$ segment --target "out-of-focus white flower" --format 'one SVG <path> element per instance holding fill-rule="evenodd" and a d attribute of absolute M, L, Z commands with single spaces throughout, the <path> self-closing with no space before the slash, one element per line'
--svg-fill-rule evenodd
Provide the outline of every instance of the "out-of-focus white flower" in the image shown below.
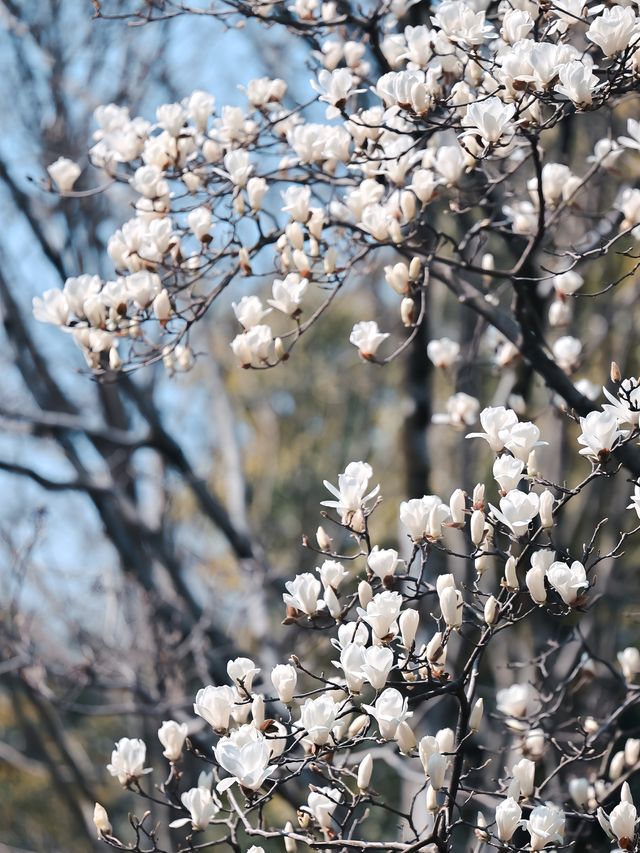
<path fill-rule="evenodd" d="M 563 810 L 551 805 L 536 806 L 531 812 L 528 820 L 524 821 L 524 825 L 530 834 L 532 851 L 541 850 L 546 844 L 553 843 L 563 844 L 564 835 L 565 819 Z"/>
<path fill-rule="evenodd" d="M 284 279 L 275 279 L 272 286 L 272 292 L 273 298 L 267 300 L 267 303 L 277 310 L 288 316 L 295 317 L 300 313 L 301 309 L 300 305 L 309 283 L 307 278 L 301 279 L 299 275 L 295 273 L 291 273 Z"/>
<path fill-rule="evenodd" d="M 188 733 L 188 727 L 186 723 L 179 723 L 173 720 L 164 721 L 158 731 L 158 737 L 164 748 L 163 754 L 168 760 L 173 762 L 178 761 L 182 753 L 183 746 Z"/>
<path fill-rule="evenodd" d="M 32 307 L 34 318 L 40 322 L 61 326 L 66 325 L 69 319 L 70 313 L 69 304 L 66 295 L 60 290 L 56 288 L 45 291 L 42 297 L 34 297 L 32 301 Z"/>
<path fill-rule="evenodd" d="M 353 326 L 349 340 L 353 345 L 357 347 L 361 356 L 366 359 L 370 359 L 374 358 L 379 346 L 389 337 L 389 333 L 380 333 L 377 322 L 373 321 L 360 321 Z"/>
<path fill-rule="evenodd" d="M 574 371 L 578 364 L 582 350 L 582 344 L 577 338 L 570 336 L 562 336 L 555 341 L 552 348 L 553 355 L 559 367 L 568 372 Z"/>
<path fill-rule="evenodd" d="M 454 427 L 459 428 L 465 426 L 469 426 L 476 422 L 480 406 L 479 401 L 474 397 L 463 392 L 459 392 L 448 398 L 446 406 L 447 410 L 446 414 L 434 414 L 432 418 L 433 423 L 438 424 L 449 424 Z"/>
<path fill-rule="evenodd" d="M 346 105 L 347 100 L 353 89 L 355 79 L 348 68 L 341 68 L 334 70 L 322 69 L 318 74 L 318 81 L 311 80 L 311 87 L 320 94 L 319 100 L 329 103 L 326 113 L 327 118 L 333 118 L 339 115 Z"/>
<path fill-rule="evenodd" d="M 238 303 L 232 303 L 232 309 L 238 321 L 246 331 L 247 330 L 260 324 L 265 316 L 270 313 L 271 309 L 265 309 L 259 297 L 254 295 L 244 295 Z"/>
<path fill-rule="evenodd" d="M 288 592 L 282 594 L 284 602 L 296 610 L 309 616 L 314 615 L 319 608 L 318 601 L 321 591 L 321 581 L 309 571 L 295 576 L 294 580 L 286 582 L 285 586 Z"/>
<path fill-rule="evenodd" d="M 622 670 L 624 676 L 627 681 L 632 681 L 640 671 L 640 650 L 636 647 L 627 647 L 616 655 Z"/>
<path fill-rule="evenodd" d="M 515 684 L 508 688 L 504 688 L 498 691 L 496 697 L 497 709 L 506 716 L 518 721 L 531 716 L 539 710 L 540 705 L 538 693 L 532 685 L 525 683 L 523 684 Z"/>
<path fill-rule="evenodd" d="M 620 439 L 626 437 L 627 433 L 618 429 L 618 423 L 614 415 L 606 411 L 592 411 L 585 417 L 580 417 L 581 434 L 578 438 L 578 443 L 583 446 L 579 453 L 597 462 L 604 460 Z"/>
<path fill-rule="evenodd" d="M 181 802 L 190 813 L 190 817 L 174 820 L 168 825 L 172 828 L 180 827 L 190 823 L 194 831 L 201 831 L 207 828 L 221 808 L 221 804 L 208 787 L 195 787 L 181 794 Z"/>
<path fill-rule="evenodd" d="M 239 361 L 241 366 L 245 368 L 253 366 L 255 367 L 267 363 L 274 347 L 274 341 L 271 327 L 265 324 L 260 324 L 253 326 L 243 333 L 236 336 L 230 345 L 234 354 Z"/>
<path fill-rule="evenodd" d="M 101 838 L 105 835 L 112 835 L 112 827 L 106 809 L 101 804 L 96 802 L 94 807 L 93 822 L 98 834 L 98 838 Z"/>
<path fill-rule="evenodd" d="M 449 40 L 454 43 L 460 43 L 470 45 L 479 45 L 495 34 L 492 26 L 485 21 L 485 11 L 476 12 L 473 7 L 459 0 L 446 0 L 437 6 L 437 11 L 432 17 L 432 23 L 444 32 Z"/>
<path fill-rule="evenodd" d="M 57 186 L 60 192 L 67 192 L 71 191 L 81 172 L 81 167 L 73 161 L 64 157 L 59 157 L 56 161 L 47 167 L 47 171 Z"/>
<path fill-rule="evenodd" d="M 458 343 L 446 337 L 432 340 L 427 344 L 427 356 L 437 368 L 447 368 L 453 365 L 458 359 L 460 355 L 460 347 Z"/>
<path fill-rule="evenodd" d="M 375 718 L 379 728 L 381 737 L 388 741 L 395 738 L 398 726 L 412 716 L 412 712 L 408 712 L 408 701 L 396 688 L 386 688 L 379 696 L 373 706 L 366 705 L 362 706 L 365 711 Z"/>
<path fill-rule="evenodd" d="M 583 590 L 589 586 L 585 571 L 583 564 L 578 561 L 574 561 L 570 566 L 561 562 L 554 562 L 547 571 L 547 578 L 549 582 L 559 594 L 564 602 L 569 605 L 574 604 L 581 594 Z"/>
<path fill-rule="evenodd" d="M 581 808 L 587 804 L 589 799 L 589 794 L 590 784 L 588 779 L 584 777 L 570 779 L 568 787 L 570 795 L 577 807 Z"/>
<path fill-rule="evenodd" d="M 125 785 L 141 776 L 151 772 L 151 768 L 144 768 L 146 757 L 146 744 L 140 739 L 132 739 L 124 737 L 117 742 L 111 756 L 111 762 L 107 765 L 107 769 L 111 775 L 117 777 L 120 784 Z"/>
<path fill-rule="evenodd" d="M 510 529 L 516 537 L 521 537 L 527 533 L 529 525 L 538 512 L 539 508 L 539 496 L 534 493 L 525 493 L 515 489 L 508 492 L 500 501 L 500 510 L 489 504 L 493 515 Z"/>
<path fill-rule="evenodd" d="M 339 789 L 330 787 L 317 788 L 309 794 L 308 801 L 308 810 L 315 819 L 320 827 L 328 830 L 331 826 L 333 813 L 342 800 L 342 793 Z"/>

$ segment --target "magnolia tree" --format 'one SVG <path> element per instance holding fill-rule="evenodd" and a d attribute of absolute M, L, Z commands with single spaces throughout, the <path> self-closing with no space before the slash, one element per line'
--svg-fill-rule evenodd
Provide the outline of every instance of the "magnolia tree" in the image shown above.
<path fill-rule="evenodd" d="M 190 370 L 197 356 L 198 327 L 227 290 L 238 329 L 228 344 L 240 368 L 262 370 L 296 360 L 300 337 L 318 323 L 329 323 L 336 294 L 383 271 L 398 319 L 386 332 L 375 317 L 362 315 L 343 344 L 356 346 L 367 371 L 402 357 L 424 333 L 434 299 L 475 316 L 473 351 L 486 362 L 485 400 L 458 389 L 434 421 L 448 426 L 487 474 L 481 482 L 460 480 L 450 495 L 409 496 L 397 509 L 400 533 L 394 549 L 375 519 L 384 491 L 367 461 L 351 461 L 337 479 L 309 485 L 324 508 L 321 527 L 303 542 L 316 556 L 316 571 L 299 573 L 285 584 L 280 647 L 297 650 L 268 668 L 239 650 L 193 698 L 193 713 L 164 721 L 158 732 L 167 766 L 146 767 L 147 743 L 123 731 L 106 770 L 142 801 L 128 831 L 112 828 L 106 808 L 96 803 L 94 821 L 100 839 L 113 848 L 139 851 L 225 849 L 253 853 L 280 849 L 425 851 L 570 849 L 587 851 L 640 849 L 633 787 L 640 760 L 640 741 L 626 723 L 639 703 L 640 649 L 593 645 L 590 630 L 608 590 L 598 571 L 623 555 L 640 529 L 639 381 L 612 363 L 609 375 L 574 379 L 589 354 L 592 316 L 637 272 L 640 194 L 633 177 L 640 145 L 640 122 L 633 117 L 640 78 L 640 22 L 634 5 L 446 0 L 430 9 L 427 3 L 222 2 L 198 9 L 169 1 L 126 5 L 95 2 L 96 16 L 149 26 L 187 13 L 215 18 L 226 26 L 256 25 L 299 45 L 312 66 L 308 88 L 266 76 L 246 82 L 244 106 L 217 105 L 204 90 L 156 107 L 155 115 L 132 116 L 126 105 L 101 105 L 88 155 L 96 193 L 115 182 L 131 186 L 134 214 L 108 240 L 113 275 L 107 280 L 86 268 L 34 301 L 34 316 L 73 337 L 98 382 L 161 362 L 170 374 Z M 554 482 L 544 474 L 544 454 L 560 442 L 560 427 L 539 429 L 540 415 L 523 388 L 504 394 L 502 375 L 516 364 L 545 384 L 544 406 L 579 424 L 579 434 L 563 447 L 572 481 Z M 597 518 L 582 543 L 563 525 L 573 501 L 593 501 L 611 479 L 629 504 L 626 517 Z M 435 334 L 420 354 L 452 384 L 463 343 Z M 66 197 L 87 197 L 73 187 L 86 166 L 63 157 L 48 167 L 53 189 Z M 528 637 L 528 655 L 509 663 L 507 684 L 498 688 L 490 674 L 513 637 Z"/>

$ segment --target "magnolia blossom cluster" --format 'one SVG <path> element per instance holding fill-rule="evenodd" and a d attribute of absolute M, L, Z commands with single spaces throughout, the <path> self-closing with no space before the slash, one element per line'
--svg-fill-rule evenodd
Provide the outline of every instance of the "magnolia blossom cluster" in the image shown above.
<path fill-rule="evenodd" d="M 115 270 L 112 280 L 82 273 L 33 301 L 35 316 L 72 334 L 93 369 L 117 369 L 126 361 L 162 356 L 169 369 L 188 369 L 193 359 L 188 338 L 192 326 L 228 286 L 255 275 L 261 277 L 232 306 L 239 327 L 230 347 L 241 367 L 266 368 L 287 359 L 299 336 L 324 313 L 338 289 L 358 273 L 360 260 L 377 254 L 387 283 L 399 297 L 400 334 L 412 334 L 424 316 L 424 288 L 441 263 L 475 275 L 481 270 L 485 297 L 499 303 L 498 286 L 506 277 L 487 248 L 491 233 L 521 238 L 556 254 L 531 276 L 547 306 L 550 327 L 570 326 L 575 298 L 586 282 L 580 254 L 555 251 L 580 243 L 590 230 L 587 195 L 596 172 L 618 185 L 611 205 L 623 218 L 606 251 L 626 232 L 640 232 L 640 190 L 621 179 L 620 158 L 635 158 L 640 150 L 640 124 L 617 108 L 636 87 L 640 65 L 640 28 L 635 5 L 574 4 L 545 6 L 534 0 L 494 5 L 446 0 L 416 25 L 407 25 L 403 17 L 410 3 L 398 2 L 382 5 L 373 22 L 376 38 L 358 17 L 343 14 L 332 1 L 298 0 L 285 13 L 318 35 L 308 92 L 317 103 L 292 105 L 286 81 L 264 77 L 247 81 L 244 106 L 217 106 L 212 95 L 200 90 L 177 102 L 159 105 L 153 119 L 131 115 L 124 105 L 99 106 L 89 160 L 94 167 L 131 186 L 136 214 L 109 239 L 108 251 Z M 615 133 L 597 141 L 586 163 L 566 164 L 554 153 L 552 130 L 573 115 L 579 123 L 600 109 Z M 362 316 L 348 338 L 365 360 L 389 360 L 401 349 L 392 330 L 380 330 L 377 320 Z M 584 359 L 582 342 L 574 335 L 562 333 L 551 345 L 552 356 L 563 370 L 574 373 Z M 48 167 L 52 183 L 62 194 L 72 194 L 81 167 L 63 157 Z M 477 239 L 460 250 L 455 216 L 449 229 L 442 214 L 472 209 Z M 446 338 L 430 342 L 428 358 L 441 368 L 454 364 L 460 352 L 455 343 Z M 271 25 L 281 23 L 282 2 L 247 4 L 246 12 Z M 506 368 L 520 355 L 514 342 L 503 340 L 495 351 L 495 364 Z M 471 424 L 472 410 L 452 403 L 448 415 L 452 424 Z"/>
<path fill-rule="evenodd" d="M 558 621 L 589 608 L 589 590 L 596 582 L 588 562 L 556 553 L 553 537 L 557 514 L 568 493 L 539 481 L 535 453 L 546 444 L 538 428 L 502 406 L 481 411 L 482 432 L 466 436 L 483 440 L 494 457 L 492 482 L 475 484 L 470 498 L 460 487 L 446 501 L 433 494 L 401 503 L 398 512 L 403 533 L 395 548 L 371 544 L 380 489 L 368 462 L 351 461 L 334 484 L 324 481 L 333 499 L 322 501 L 328 519 L 352 544 L 339 554 L 324 527 L 318 527 L 315 548 L 306 540 L 319 565 L 285 583 L 283 625 L 322 630 L 329 638 L 330 667 L 321 669 L 296 654 L 265 672 L 248 656 L 227 661 L 228 684 L 207 685 L 196 692 L 192 718 L 164 721 L 157 734 L 167 761 L 179 766 L 194 732 L 210 743 L 209 767 L 173 801 L 171 828 L 203 833 L 224 822 L 225 813 L 237 814 L 252 839 L 280 834 L 289 850 L 300 840 L 310 845 L 342 836 L 351 825 L 366 834 L 370 809 L 385 806 L 375 792 L 376 750 L 403 763 L 419 788 L 405 830 L 427 843 L 449 836 L 443 818 L 452 801 L 458 802 L 462 826 L 486 843 L 533 851 L 570 842 L 575 810 L 622 849 L 632 849 L 638 819 L 626 779 L 640 767 L 640 739 L 628 737 L 602 766 L 595 744 L 604 731 L 597 717 L 579 718 L 572 723 L 584 775 L 562 773 L 560 795 L 549 796 L 548 761 L 553 761 L 545 680 L 517 678 L 494 692 L 480 691 L 459 651 L 466 646 L 469 660 L 479 662 L 485 648 L 499 633 L 543 608 Z M 471 754 L 494 723 L 486 721 L 487 710 L 500 725 L 505 748 L 500 758 L 487 760 L 495 780 L 493 809 L 474 810 L 473 788 L 460 792 L 466 775 L 474 772 Z M 145 742 L 125 737 L 117 743 L 107 769 L 123 786 L 139 789 L 148 773 Z M 308 791 L 297 803 L 298 825 L 266 826 L 256 805 L 276 796 L 280 785 L 295 777 Z M 472 587 L 459 572 L 434 571 L 430 557 L 435 549 L 452 554 L 447 541 L 461 536 L 478 575 Z M 640 650 L 629 646 L 618 653 L 619 684 L 632 693 L 640 670 Z M 430 701 L 456 697 L 456 725 L 430 727 Z M 96 826 L 101 837 L 111 838 L 113 830 L 103 807 L 96 805 Z M 598 664 L 585 651 L 578 672 L 595 678 Z M 492 562 L 501 563 L 501 571 L 489 570 Z M 603 808 L 615 795 L 618 804 Z"/>

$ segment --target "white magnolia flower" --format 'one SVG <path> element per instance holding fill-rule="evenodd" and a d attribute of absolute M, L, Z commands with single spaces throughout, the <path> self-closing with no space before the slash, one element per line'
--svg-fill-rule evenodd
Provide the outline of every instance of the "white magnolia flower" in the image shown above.
<path fill-rule="evenodd" d="M 403 602 L 401 593 L 386 590 L 383 592 L 376 594 L 368 604 L 366 610 L 358 608 L 358 614 L 371 628 L 375 636 L 381 640 L 392 634 L 397 633 L 398 627 L 396 622 Z"/>
<path fill-rule="evenodd" d="M 251 659 L 244 657 L 239 657 L 227 663 L 227 672 L 241 694 L 251 694 L 254 678 L 260 671 Z"/>
<path fill-rule="evenodd" d="M 501 492 L 505 494 L 517 488 L 523 476 L 524 463 L 520 460 L 506 454 L 496 458 L 493 467 L 493 474 L 494 478 L 499 484 Z"/>
<path fill-rule="evenodd" d="M 318 599 L 321 593 L 321 582 L 317 577 L 308 571 L 299 575 L 296 575 L 294 579 L 285 583 L 287 592 L 283 594 L 283 599 L 286 604 L 292 607 L 296 610 L 309 616 L 313 615 L 323 606 L 318 604 Z"/>
<path fill-rule="evenodd" d="M 151 768 L 144 768 L 146 757 L 146 744 L 140 739 L 131 739 L 124 737 L 117 742 L 111 756 L 111 762 L 107 765 L 107 769 L 111 775 L 117 777 L 120 784 L 125 785 L 141 776 L 151 772 Z"/>
<path fill-rule="evenodd" d="M 598 86 L 599 80 L 592 70 L 592 66 L 582 58 L 573 60 L 561 66 L 558 74 L 560 82 L 554 87 L 556 91 L 565 96 L 577 106 L 583 108 L 592 104 L 592 97 L 594 89 Z"/>
<path fill-rule="evenodd" d="M 366 359 L 370 359 L 374 357 L 379 347 L 385 339 L 389 337 L 389 333 L 380 333 L 377 322 L 373 321 L 360 321 L 354 325 L 349 338 L 350 343 L 357 347 L 362 357 Z"/>
<path fill-rule="evenodd" d="M 34 297 L 32 301 L 32 307 L 34 318 L 40 322 L 61 326 L 67 325 L 70 315 L 70 307 L 66 296 L 61 290 L 54 288 L 44 292 L 42 298 L 38 297 Z"/>
<path fill-rule="evenodd" d="M 195 713 L 207 721 L 214 731 L 225 732 L 229 726 L 229 721 L 235 702 L 235 695 L 233 690 L 229 685 L 215 686 L 210 685 L 198 691 L 193 707 Z"/>
<path fill-rule="evenodd" d="M 190 823 L 194 831 L 203 831 L 207 827 L 219 812 L 221 804 L 208 787 L 195 787 L 181 794 L 181 802 L 190 813 L 190 817 L 174 820 L 168 825 L 172 828 L 180 827 Z"/>
<path fill-rule="evenodd" d="M 504 449 L 506 443 L 509 439 L 513 428 L 518 424 L 518 419 L 516 413 L 512 410 L 501 407 L 491 407 L 483 409 L 480 414 L 480 423 L 485 432 L 468 434 L 465 438 L 473 438 L 477 437 L 485 439 L 492 450 L 496 453 Z"/>
<path fill-rule="evenodd" d="M 412 539 L 417 542 L 426 539 L 436 540 L 442 537 L 442 525 L 449 520 L 450 512 L 448 505 L 443 503 L 438 495 L 426 495 L 421 498 L 400 503 L 400 520 L 407 530 Z"/>
<path fill-rule="evenodd" d="M 386 577 L 394 576 L 399 560 L 398 552 L 394 549 L 380 549 L 376 544 L 372 549 L 367 559 L 367 564 L 372 574 L 382 580 Z"/>
<path fill-rule="evenodd" d="M 570 336 L 562 336 L 555 341 L 552 348 L 553 355 L 559 367 L 568 372 L 572 371 L 577 367 L 582 350 L 582 344 L 577 338 Z"/>
<path fill-rule="evenodd" d="M 498 691 L 496 697 L 497 708 L 502 713 L 509 717 L 519 720 L 530 716 L 539 710 L 539 702 L 538 693 L 533 686 L 528 683 L 522 684 L 515 684 L 508 688 L 504 688 Z"/>
<path fill-rule="evenodd" d="M 315 699 L 307 698 L 301 710 L 300 725 L 306 732 L 306 736 L 310 742 L 316 745 L 323 745 L 328 742 L 340 707 L 329 695 L 322 695 Z"/>
<path fill-rule="evenodd" d="M 272 291 L 273 299 L 267 300 L 267 303 L 277 310 L 288 316 L 295 317 L 301 312 L 300 304 L 308 286 L 308 279 L 302 278 L 296 273 L 291 273 L 283 280 L 279 279 L 275 279 L 272 286 Z"/>
<path fill-rule="evenodd" d="M 68 192 L 72 190 L 74 185 L 82 171 L 80 166 L 70 159 L 63 157 L 59 157 L 56 161 L 47 167 L 47 171 L 57 186 L 60 192 Z"/>
<path fill-rule="evenodd" d="M 93 822 L 98 834 L 98 838 L 101 838 L 106 835 L 112 835 L 112 827 L 106 809 L 101 804 L 96 802 L 94 807 Z"/>
<path fill-rule="evenodd" d="M 395 738 L 398 726 L 412 716 L 412 712 L 408 712 L 408 701 L 396 688 L 386 688 L 379 696 L 373 706 L 363 705 L 363 709 L 376 719 L 381 737 L 388 741 Z"/>
<path fill-rule="evenodd" d="M 527 797 L 532 796 L 534 789 L 535 763 L 527 758 L 521 758 L 512 768 L 512 774 L 519 784 L 521 796 Z"/>
<path fill-rule="evenodd" d="M 443 619 L 449 628 L 459 628 L 462 623 L 463 600 L 462 595 L 454 586 L 446 586 L 438 591 L 439 601 Z"/>
<path fill-rule="evenodd" d="M 434 414 L 432 418 L 433 423 L 438 424 L 448 424 L 456 428 L 472 425 L 477 420 L 480 404 L 476 398 L 463 392 L 459 392 L 448 398 L 446 406 L 447 411 L 446 414 Z"/>
<path fill-rule="evenodd" d="M 204 242 L 210 237 L 210 230 L 212 222 L 212 213 L 207 207 L 201 206 L 191 211 L 187 217 L 187 223 L 190 229 L 199 241 Z"/>
<path fill-rule="evenodd" d="M 292 700 L 295 692 L 297 681 L 297 673 L 295 667 L 289 664 L 278 664 L 272 669 L 271 676 L 271 680 L 280 700 L 288 705 Z"/>
<path fill-rule="evenodd" d="M 478 133 L 486 144 L 489 145 L 497 143 L 509 128 L 516 109 L 514 104 L 505 104 L 499 97 L 492 96 L 483 100 L 476 101 L 469 105 L 463 124 L 469 128 L 469 133 Z M 512 129 L 510 135 L 514 134 Z"/>
<path fill-rule="evenodd" d="M 322 829 L 329 829 L 331 826 L 333 813 L 342 800 L 342 793 L 339 789 L 330 787 L 324 787 L 316 789 L 309 794 L 307 805 L 307 809 Z"/>
<path fill-rule="evenodd" d="M 609 411 L 592 411 L 585 417 L 580 417 L 581 434 L 578 438 L 578 443 L 584 447 L 578 452 L 597 462 L 605 458 L 620 439 L 626 437 L 627 433 L 618 429 L 618 423 L 616 417 Z"/>
<path fill-rule="evenodd" d="M 628 424 L 633 426 L 637 426 L 640 418 L 640 384 L 636 378 L 623 379 L 619 386 L 617 397 L 610 393 L 605 387 L 601 388 L 604 394 L 610 402 L 603 405 L 602 410 L 615 416 L 619 425 Z"/>
<path fill-rule="evenodd" d="M 432 340 L 427 344 L 427 356 L 437 368 L 448 368 L 458 360 L 460 353 L 460 347 L 458 343 L 446 337 Z"/>
<path fill-rule="evenodd" d="M 622 670 L 625 680 L 632 681 L 640 671 L 640 650 L 636 647 L 628 647 L 617 653 L 617 658 Z"/>
<path fill-rule="evenodd" d="M 355 513 L 366 507 L 366 503 L 377 495 L 380 489 L 379 485 L 367 494 L 368 483 L 373 473 L 370 465 L 363 462 L 350 462 L 343 474 L 339 475 L 337 488 L 325 480 L 323 485 L 339 500 L 335 501 L 322 501 L 321 505 L 335 508 L 340 513 L 343 524 L 348 524 Z"/>
<path fill-rule="evenodd" d="M 621 847 L 628 850 L 634 838 L 637 821 L 637 811 L 635 805 L 631 802 L 621 799 L 621 801 L 612 811 L 609 816 L 609 823 L 611 830 Z"/>
<path fill-rule="evenodd" d="M 362 690 L 365 679 L 363 671 L 363 667 L 365 659 L 365 650 L 364 645 L 352 642 L 348 642 L 342 647 L 339 661 L 333 661 L 333 665 L 343 670 L 347 687 L 352 693 L 359 694 Z"/>
<path fill-rule="evenodd" d="M 502 841 L 506 842 L 510 841 L 520 823 L 522 816 L 522 811 L 519 805 L 513 798 L 509 797 L 503 801 L 496 807 L 495 814 L 495 819 L 498 837 Z"/>
<path fill-rule="evenodd" d="M 243 333 L 236 336 L 230 345 L 234 354 L 238 359 L 242 367 L 258 366 L 267 363 L 273 349 L 274 342 L 271 327 L 265 324 L 260 324 L 253 326 Z"/>
<path fill-rule="evenodd" d="M 585 571 L 583 564 L 578 561 L 574 561 L 570 566 L 561 562 L 554 562 L 547 571 L 547 578 L 552 587 L 558 592 L 562 599 L 566 604 L 571 605 L 579 598 L 583 590 L 589 586 Z"/>
<path fill-rule="evenodd" d="M 231 778 L 223 780 L 217 787 L 221 793 L 236 781 L 243 787 L 256 792 L 271 774 L 274 768 L 269 766 L 270 748 L 266 739 L 255 730 L 250 735 L 240 730 L 231 736 L 221 738 L 214 750 L 215 757 L 218 764 L 230 774 Z M 247 730 L 252 726 L 246 726 Z"/>
<path fill-rule="evenodd" d="M 164 721 L 158 731 L 158 737 L 161 743 L 164 747 L 163 755 L 169 760 L 173 762 L 178 761 L 181 755 L 185 740 L 188 734 L 188 725 L 185 723 L 179 723 L 173 720 Z"/>
<path fill-rule="evenodd" d="M 244 295 L 238 303 L 232 302 L 232 308 L 237 319 L 244 329 L 247 330 L 260 324 L 265 316 L 270 313 L 271 309 L 265 309 L 259 297 L 254 295 Z"/>
<path fill-rule="evenodd" d="M 459 42 L 470 45 L 478 45 L 496 34 L 493 29 L 485 20 L 485 11 L 476 12 L 475 8 L 459 0 L 446 0 L 437 6 L 437 12 L 432 17 L 433 24 L 444 32 L 449 40 L 454 43 Z"/>
<path fill-rule="evenodd" d="M 508 492 L 500 501 L 500 510 L 489 503 L 493 515 L 510 529 L 516 537 L 521 537 L 527 533 L 529 525 L 538 512 L 539 508 L 539 496 L 534 493 L 525 493 L 515 489 Z"/>
<path fill-rule="evenodd" d="M 548 442 L 540 440 L 540 430 L 536 425 L 530 422 L 521 422 L 516 424 L 510 429 L 508 438 L 505 443 L 506 448 L 511 451 L 515 457 L 526 463 L 532 450 L 539 446 L 546 446 Z"/>
<path fill-rule="evenodd" d="M 344 109 L 347 100 L 352 91 L 356 79 L 347 68 L 340 68 L 332 71 L 323 68 L 318 75 L 318 81 L 311 80 L 311 87 L 320 94 L 320 100 L 329 104 L 326 114 L 328 118 L 334 118 Z"/>
<path fill-rule="evenodd" d="M 531 812 L 528 820 L 524 821 L 524 825 L 530 834 L 532 851 L 538 851 L 550 843 L 562 844 L 564 837 L 565 818 L 563 810 L 550 804 L 542 806 L 536 806 Z"/>
<path fill-rule="evenodd" d="M 325 560 L 321 567 L 315 569 L 319 573 L 322 584 L 325 589 L 330 587 L 336 592 L 344 580 L 348 578 L 349 574 L 340 562 L 333 560 Z"/>
<path fill-rule="evenodd" d="M 638 20 L 634 9 L 630 6 L 615 5 L 609 8 L 605 7 L 601 13 L 592 22 L 586 34 L 588 39 L 599 46 L 605 56 L 609 57 L 628 47 L 633 33 L 637 31 Z"/>
<path fill-rule="evenodd" d="M 387 647 L 383 646 L 372 646 L 364 650 L 364 658 L 362 666 L 362 672 L 365 678 L 372 686 L 376 690 L 382 690 L 386 684 L 389 674 L 393 666 L 394 658 L 393 651 Z"/>

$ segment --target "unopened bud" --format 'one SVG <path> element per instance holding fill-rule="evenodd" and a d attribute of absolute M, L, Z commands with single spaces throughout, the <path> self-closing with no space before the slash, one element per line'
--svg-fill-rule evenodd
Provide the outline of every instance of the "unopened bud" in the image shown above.
<path fill-rule="evenodd" d="M 492 594 L 486 601 L 484 609 L 484 619 L 487 625 L 491 626 L 495 623 L 499 614 L 499 606 L 495 597 Z"/>
<path fill-rule="evenodd" d="M 438 811 L 439 807 L 437 796 L 437 793 L 431 785 L 428 784 L 426 794 L 426 807 L 428 812 L 434 813 Z"/>
<path fill-rule="evenodd" d="M 401 303 L 400 312 L 402 322 L 405 327 L 410 327 L 414 325 L 415 319 L 415 301 L 409 297 L 404 297 Z"/>
<path fill-rule="evenodd" d="M 265 717 L 265 705 L 264 698 L 260 693 L 253 696 L 251 709 L 253 721 L 258 728 L 264 723 Z"/>
<path fill-rule="evenodd" d="M 484 498 L 485 488 L 484 484 L 478 483 L 474 488 L 472 498 L 472 503 L 473 509 L 484 510 Z"/>
<path fill-rule="evenodd" d="M 360 605 L 365 610 L 367 606 L 373 597 L 373 593 L 371 585 L 366 581 L 363 580 L 359 583 L 358 588 L 358 597 Z"/>
<path fill-rule="evenodd" d="M 548 488 L 540 495 L 539 506 L 539 514 L 542 528 L 547 529 L 551 529 L 554 525 L 553 514 L 554 498 L 552 493 Z"/>
<path fill-rule="evenodd" d="M 450 513 L 453 524 L 457 526 L 463 526 L 465 519 L 466 493 L 463 490 L 458 488 L 452 494 L 449 503 Z"/>
<path fill-rule="evenodd" d="M 354 533 L 364 533 L 366 529 L 366 522 L 364 514 L 360 508 L 357 511 L 353 513 L 349 526 Z"/>
<path fill-rule="evenodd" d="M 620 369 L 618 365 L 615 361 L 611 361 L 610 376 L 611 381 L 615 384 L 619 384 L 622 378 Z"/>
<path fill-rule="evenodd" d="M 373 761 L 370 753 L 368 753 L 359 765 L 357 777 L 357 785 L 360 791 L 366 790 L 369 786 L 371 778 L 373 766 Z"/>
<path fill-rule="evenodd" d="M 348 730 L 348 736 L 350 740 L 356 737 L 365 730 L 369 722 L 369 717 L 365 714 L 361 714 L 354 719 L 350 724 Z"/>
<path fill-rule="evenodd" d="M 332 539 L 326 532 L 322 526 L 319 526 L 316 532 L 316 540 L 319 547 L 322 551 L 330 552 L 332 544 Z"/>
<path fill-rule="evenodd" d="M 417 281 L 420 276 L 422 268 L 422 260 L 416 256 L 412 258 L 409 267 L 409 278 L 413 281 Z"/>
<path fill-rule="evenodd" d="M 514 556 L 510 556 L 505 563 L 505 584 L 508 590 L 515 590 L 519 588 L 516 567 L 516 559 Z"/>
<path fill-rule="evenodd" d="M 93 818 L 94 825 L 98 833 L 98 839 L 105 835 L 112 835 L 112 827 L 106 809 L 99 803 L 95 803 Z"/>
<path fill-rule="evenodd" d="M 469 718 L 469 729 L 474 733 L 479 730 L 483 716 L 483 699 L 478 697 L 471 711 Z"/>
<path fill-rule="evenodd" d="M 527 463 L 527 472 L 529 477 L 533 477 L 538 476 L 539 473 L 537 461 L 537 455 L 535 449 L 532 449 L 528 456 Z"/>
<path fill-rule="evenodd" d="M 611 761 L 609 769 L 609 778 L 614 782 L 620 778 L 624 770 L 625 762 L 625 756 L 624 751 L 617 751 L 614 755 Z"/>
<path fill-rule="evenodd" d="M 414 732 L 406 721 L 402 721 L 398 726 L 395 737 L 400 749 L 403 754 L 408 755 L 415 747 L 417 742 Z"/>
<path fill-rule="evenodd" d="M 490 835 L 487 830 L 487 822 L 482 812 L 478 812 L 474 834 L 477 840 L 484 843 L 490 841 Z"/>
<path fill-rule="evenodd" d="M 274 339 L 274 351 L 276 358 L 280 361 L 285 361 L 289 357 L 283 342 L 279 336 Z"/>
<path fill-rule="evenodd" d="M 473 544 L 479 546 L 482 541 L 484 535 L 485 521 L 485 516 L 483 511 L 479 509 L 475 509 L 472 514 L 470 524 L 470 533 Z"/>
<path fill-rule="evenodd" d="M 284 844 L 286 853 L 296 853 L 297 849 L 297 845 L 296 840 L 285 835 L 284 840 Z M 284 831 L 286 833 L 293 833 L 293 826 L 290 821 L 285 824 Z"/>
<path fill-rule="evenodd" d="M 335 620 L 340 614 L 342 609 L 336 594 L 331 586 L 327 586 L 323 597 L 329 613 Z"/>

